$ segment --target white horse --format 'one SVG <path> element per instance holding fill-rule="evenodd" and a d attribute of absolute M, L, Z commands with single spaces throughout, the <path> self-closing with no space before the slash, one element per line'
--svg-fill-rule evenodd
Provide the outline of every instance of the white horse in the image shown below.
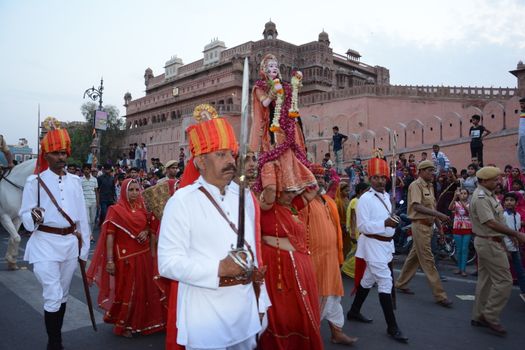
<path fill-rule="evenodd" d="M 0 222 L 10 235 L 7 252 L 5 257 L 8 263 L 8 269 L 13 270 L 18 269 L 16 262 L 18 253 L 19 245 L 21 239 L 18 230 L 21 224 L 21 220 L 18 214 L 21 207 L 23 186 L 24 186 L 27 178 L 34 173 L 36 163 L 36 159 L 31 159 L 13 167 L 11 171 L 5 171 L 3 176 L 0 180 Z"/>

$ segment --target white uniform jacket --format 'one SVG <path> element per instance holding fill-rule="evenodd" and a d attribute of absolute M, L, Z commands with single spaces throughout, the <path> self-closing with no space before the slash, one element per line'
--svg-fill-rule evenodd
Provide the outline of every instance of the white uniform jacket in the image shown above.
<path fill-rule="evenodd" d="M 220 262 L 236 244 L 237 235 L 206 196 L 198 188 L 203 185 L 223 210 L 231 222 L 237 225 L 238 215 L 238 186 L 232 182 L 225 190 L 225 195 L 221 195 L 218 188 L 207 183 L 201 176 L 195 183 L 178 190 L 170 199 L 165 208 L 160 228 L 158 248 L 158 262 L 160 274 L 167 278 L 179 281 L 177 312 L 178 343 L 196 348 L 223 348 L 236 344 L 253 336 L 261 330 L 258 313 L 266 311 L 270 304 L 266 290 L 262 285 L 258 308 L 252 284 L 226 287 L 219 287 L 218 271 Z M 246 199 L 245 239 L 255 253 L 255 209 L 252 197 L 247 190 Z"/>
<path fill-rule="evenodd" d="M 30 175 L 27 180 L 24 188 L 21 208 L 19 214 L 26 230 L 33 232 L 26 246 L 24 259 L 30 263 L 45 261 L 62 261 L 78 258 L 78 238 L 72 234 L 63 236 L 39 231 L 37 226 L 35 227 L 30 211 L 38 205 L 37 196 L 37 175 Z M 89 252 L 91 231 L 88 223 L 81 180 L 78 176 L 70 174 L 59 176 L 48 169 L 39 174 L 41 178 L 47 186 L 59 205 L 77 225 L 77 229 L 82 235 L 82 246 L 79 257 L 86 262 Z M 59 228 L 68 228 L 70 224 L 57 209 L 44 189 L 40 185 L 40 207 L 45 208 L 43 225 Z"/>
<path fill-rule="evenodd" d="M 356 256 L 370 262 L 383 262 L 387 263 L 391 261 L 394 251 L 394 245 L 393 241 L 388 242 L 382 241 L 372 238 L 366 237 L 365 234 L 373 234 L 388 237 L 392 237 L 396 231 L 393 228 L 385 227 L 384 222 L 390 215 L 391 205 L 389 193 L 382 193 L 371 189 L 360 197 L 358 203 L 356 211 L 357 223 L 357 227 L 360 233 L 356 252 Z M 379 196 L 387 206 L 386 208 L 377 196 Z"/>

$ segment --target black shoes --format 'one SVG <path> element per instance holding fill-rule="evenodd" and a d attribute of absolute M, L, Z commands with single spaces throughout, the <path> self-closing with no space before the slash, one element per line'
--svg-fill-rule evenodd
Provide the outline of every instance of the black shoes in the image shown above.
<path fill-rule="evenodd" d="M 397 328 L 393 329 L 387 329 L 387 334 L 395 340 L 402 343 L 408 343 L 408 337 L 407 337 Z"/>
<path fill-rule="evenodd" d="M 348 321 L 354 320 L 363 323 L 371 323 L 374 321 L 371 319 L 366 317 L 359 312 L 360 313 L 355 313 L 350 310 L 347 314 L 347 320 L 350 320 Z"/>

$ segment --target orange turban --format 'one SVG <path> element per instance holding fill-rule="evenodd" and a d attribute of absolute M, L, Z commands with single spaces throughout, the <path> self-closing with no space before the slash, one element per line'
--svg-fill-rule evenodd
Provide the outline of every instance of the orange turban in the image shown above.
<path fill-rule="evenodd" d="M 190 126 L 186 130 L 188 137 L 190 150 L 192 155 L 184 171 L 179 188 L 192 183 L 198 178 L 199 174 L 193 163 L 193 157 L 220 150 L 227 149 L 231 150 L 236 154 L 238 151 L 238 145 L 233 127 L 226 119 L 219 117 L 214 107 L 210 105 L 204 104 L 196 107 L 193 114 L 198 123 Z"/>
<path fill-rule="evenodd" d="M 56 119 L 52 117 L 49 117 L 44 120 L 43 125 L 47 132 L 40 142 L 40 146 L 41 148 L 39 156 L 39 163 L 40 173 L 48 168 L 48 164 L 44 157 L 44 154 L 64 150 L 69 157 L 71 154 L 71 141 L 68 133 L 66 129 L 61 129 L 61 123 Z M 35 172 L 39 170 L 36 168 Z"/>
<path fill-rule="evenodd" d="M 369 177 L 374 176 L 381 176 L 390 177 L 390 174 L 389 167 L 386 161 L 380 158 L 371 158 L 368 162 L 368 175 Z"/>
<path fill-rule="evenodd" d="M 325 169 L 322 165 L 314 163 L 315 164 L 311 164 L 310 168 L 313 174 L 316 175 L 325 175 Z"/>

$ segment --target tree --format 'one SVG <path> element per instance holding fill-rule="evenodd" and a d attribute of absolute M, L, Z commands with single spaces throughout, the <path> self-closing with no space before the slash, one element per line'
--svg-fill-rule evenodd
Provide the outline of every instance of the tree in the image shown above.
<path fill-rule="evenodd" d="M 83 104 L 80 109 L 86 121 L 85 123 L 71 123 L 71 125 L 66 127 L 70 135 L 72 146 L 72 153 L 71 157 L 73 161 L 81 164 L 85 163 L 90 152 L 93 139 L 93 123 L 94 113 L 98 108 L 98 104 L 90 101 Z M 100 155 L 98 160 L 98 164 L 104 164 L 110 162 L 114 162 L 120 154 L 119 147 L 119 141 L 122 137 L 125 123 L 123 119 L 119 117 L 119 112 L 118 108 L 112 105 L 107 105 L 103 107 L 103 111 L 107 112 L 108 116 L 107 131 L 97 131 L 98 135 L 101 139 L 100 148 Z"/>

